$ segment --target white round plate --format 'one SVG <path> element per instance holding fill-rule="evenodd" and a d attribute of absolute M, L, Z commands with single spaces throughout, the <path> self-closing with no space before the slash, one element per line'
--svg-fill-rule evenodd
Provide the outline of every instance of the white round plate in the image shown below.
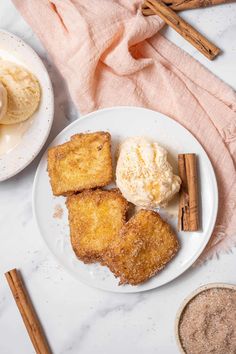
<path fill-rule="evenodd" d="M 72 249 L 70 242 L 67 211 L 64 197 L 53 197 L 47 171 L 47 154 L 45 153 L 38 167 L 35 178 L 33 190 L 33 205 L 34 215 L 41 234 L 49 248 L 61 264 L 78 279 L 87 284 L 105 290 L 117 292 L 139 292 L 158 287 L 171 281 L 188 269 L 199 256 L 205 247 L 212 233 L 216 218 L 218 205 L 218 194 L 216 180 L 212 166 L 204 150 L 198 142 L 185 128 L 163 114 L 142 108 L 128 107 L 117 107 L 97 111 L 77 120 L 64 129 L 55 139 L 50 146 L 54 146 L 68 141 L 73 134 L 91 131 L 107 131 L 111 133 L 113 158 L 119 143 L 128 136 L 145 136 L 158 142 L 169 150 L 171 161 L 177 163 L 177 154 L 189 152 L 197 154 L 198 158 L 201 210 L 201 220 L 202 230 L 198 232 L 191 232 L 185 233 L 176 231 L 181 245 L 181 249 L 173 260 L 159 273 L 148 281 L 138 286 L 132 286 L 128 285 L 118 286 L 118 281 L 108 269 L 98 264 L 85 265 L 77 259 Z M 177 230 L 177 215 L 174 217 L 164 210 L 160 212 L 168 222 Z M 62 218 L 56 218 L 55 213 L 59 206 L 63 209 Z"/>
<path fill-rule="evenodd" d="M 19 144 L 6 154 L 0 155 L 0 181 L 3 181 L 15 175 L 27 166 L 37 155 L 45 143 L 50 131 L 53 119 L 54 109 L 54 100 L 52 86 L 48 73 L 42 61 L 32 48 L 25 43 L 22 39 L 6 31 L 0 30 L 0 58 L 12 61 L 24 67 L 35 75 L 39 81 L 41 88 L 41 99 L 39 107 L 30 120 L 31 123 L 29 129 L 24 134 Z"/>

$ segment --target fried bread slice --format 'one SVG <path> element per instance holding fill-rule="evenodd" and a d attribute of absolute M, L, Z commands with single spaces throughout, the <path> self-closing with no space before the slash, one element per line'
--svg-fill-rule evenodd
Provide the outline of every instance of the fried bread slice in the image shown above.
<path fill-rule="evenodd" d="M 179 249 L 179 243 L 176 236 L 167 223 L 163 221 L 159 214 L 153 211 L 144 210 L 140 210 L 122 227 L 120 234 L 120 239 L 115 241 L 111 247 L 105 258 L 104 264 L 108 266 L 115 276 L 120 278 L 120 284 L 127 284 L 136 285 L 141 283 L 153 276 L 158 272 L 172 259 Z"/>
<path fill-rule="evenodd" d="M 128 206 L 128 203 L 117 189 L 109 190 L 104 190 L 99 189 L 95 190 L 87 190 L 78 194 L 67 197 L 67 202 L 66 202 L 69 214 L 70 237 L 73 249 L 78 258 L 85 263 L 91 263 L 101 260 L 112 242 L 119 236 L 120 229 L 124 224 L 126 220 L 126 214 Z"/>
<path fill-rule="evenodd" d="M 65 143 L 61 145 L 53 147 L 48 150 L 48 171 L 52 188 L 53 194 L 57 196 L 60 195 L 66 195 L 86 189 L 105 186 L 112 181 L 112 168 L 111 145 L 111 135 L 107 132 L 94 132 L 96 133 L 78 134 L 72 136 L 71 141 Z"/>

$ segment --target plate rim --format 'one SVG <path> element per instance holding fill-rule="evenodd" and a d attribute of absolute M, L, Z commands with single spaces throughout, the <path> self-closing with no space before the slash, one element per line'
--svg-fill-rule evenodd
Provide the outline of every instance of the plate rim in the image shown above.
<path fill-rule="evenodd" d="M 218 205 L 219 201 L 218 188 L 217 181 L 213 166 L 209 157 L 207 153 L 201 144 L 193 134 L 186 128 L 181 124 L 177 122 L 172 118 L 160 112 L 143 107 L 135 106 L 115 106 L 113 107 L 103 108 L 89 113 L 81 117 L 79 117 L 63 129 L 52 141 L 48 146 L 46 150 L 41 158 L 36 171 L 33 183 L 32 194 L 32 201 L 33 217 L 36 223 L 39 232 L 45 244 L 55 259 L 58 264 L 60 264 L 65 271 L 78 281 L 86 285 L 94 288 L 99 290 L 106 291 L 114 293 L 137 293 L 152 290 L 168 284 L 176 279 L 186 272 L 196 261 L 200 256 L 207 245 L 210 239 L 215 226 L 216 221 L 218 212 Z M 47 151 L 53 145 L 55 140 L 61 136 L 68 130 L 75 125 L 79 123 L 79 121 L 86 119 L 91 116 L 104 112 L 109 111 L 119 110 L 121 109 L 136 110 L 147 111 L 159 114 L 163 116 L 164 118 L 172 121 L 179 126 L 187 131 L 192 137 L 202 148 L 206 155 L 212 182 L 213 194 L 214 201 L 213 208 L 213 212 L 212 223 L 206 232 L 207 236 L 205 241 L 196 253 L 194 257 L 189 260 L 178 275 L 175 275 L 168 280 L 164 281 L 160 284 L 151 286 L 147 288 L 138 289 L 138 285 L 132 288 L 127 289 L 119 287 L 119 290 L 107 288 L 106 286 L 99 286 L 91 284 L 91 282 L 87 281 L 76 276 L 75 272 L 74 272 L 68 268 L 63 263 L 52 250 L 48 245 L 44 237 L 37 217 L 36 206 L 36 197 L 35 199 L 37 182 L 41 164 L 43 164 Z"/>
<path fill-rule="evenodd" d="M 44 137 L 38 147 L 31 155 L 29 159 L 25 160 L 26 161 L 13 172 L 9 173 L 2 177 L 0 175 L 0 182 L 6 181 L 10 178 L 15 176 L 23 170 L 35 159 L 42 149 L 50 133 L 52 126 L 54 118 L 55 108 L 54 104 L 55 102 L 54 98 L 54 94 L 52 82 L 47 69 L 39 55 L 32 47 L 21 38 L 15 34 L 4 29 L 0 29 L 0 35 L 1 37 L 1 33 L 5 34 L 10 37 L 19 42 L 22 42 L 27 49 L 28 50 L 35 56 L 41 65 L 47 78 L 48 82 L 48 87 L 51 93 L 51 108 L 48 112 L 48 119 L 49 119 L 47 127 Z"/>

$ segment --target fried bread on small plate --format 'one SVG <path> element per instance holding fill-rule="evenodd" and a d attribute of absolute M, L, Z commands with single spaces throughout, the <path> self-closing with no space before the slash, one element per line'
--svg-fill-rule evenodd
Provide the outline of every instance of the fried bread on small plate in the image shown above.
<path fill-rule="evenodd" d="M 159 214 L 153 211 L 144 210 L 140 210 L 125 224 L 121 230 L 119 240 L 115 239 L 108 253 L 106 254 L 104 264 L 108 266 L 115 276 L 120 278 L 120 284 L 127 284 L 136 285 L 141 283 L 153 276 L 163 268 L 175 255 L 180 247 L 176 236 L 167 223 L 161 218 Z"/>
<path fill-rule="evenodd" d="M 111 145 L 111 135 L 107 132 L 94 132 L 96 133 L 78 134 L 72 136 L 70 141 L 58 146 L 53 147 L 48 150 L 48 171 L 52 188 L 53 194 L 57 196 L 60 195 L 66 195 L 86 189 L 105 186 L 112 181 L 112 168 Z"/>
<path fill-rule="evenodd" d="M 109 190 L 104 190 L 98 189 L 96 190 L 88 190 L 75 195 L 68 196 L 66 204 L 68 209 L 69 215 L 70 236 L 73 249 L 78 258 L 85 263 L 91 263 L 101 260 L 112 242 L 119 237 L 119 233 L 126 220 L 126 214 L 128 206 L 128 203 L 117 189 Z"/>

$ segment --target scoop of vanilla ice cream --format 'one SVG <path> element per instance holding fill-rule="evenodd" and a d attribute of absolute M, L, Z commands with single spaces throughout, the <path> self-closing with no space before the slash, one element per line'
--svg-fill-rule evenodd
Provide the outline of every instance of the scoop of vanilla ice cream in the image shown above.
<path fill-rule="evenodd" d="M 4 86 L 0 83 L 0 124 L 1 122 L 1 121 L 5 115 L 7 110 L 7 92 Z"/>
<path fill-rule="evenodd" d="M 151 142 L 145 138 L 141 137 L 129 137 L 120 145 L 119 154 L 116 171 L 116 183 L 125 198 L 137 206 L 153 208 L 166 205 L 171 198 L 180 190 L 181 180 L 176 174 L 174 176 L 172 167 L 167 160 L 167 150 L 162 147 L 156 142 Z"/>
<path fill-rule="evenodd" d="M 8 100 L 7 110 L 1 120 L 1 124 L 13 124 L 21 122 L 29 118 L 35 112 L 39 105 L 41 92 L 39 83 L 37 79 L 33 74 L 23 67 L 16 64 L 12 62 L 0 59 L 0 80 L 4 85 L 7 91 Z"/>

